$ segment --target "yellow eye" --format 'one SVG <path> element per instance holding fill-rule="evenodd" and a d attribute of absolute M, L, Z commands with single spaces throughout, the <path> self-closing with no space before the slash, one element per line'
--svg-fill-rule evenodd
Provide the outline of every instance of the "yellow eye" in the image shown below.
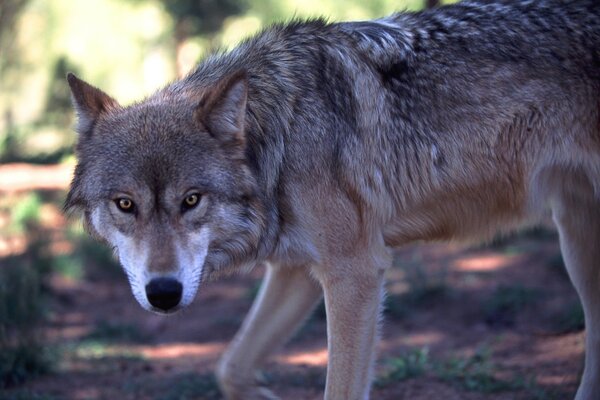
<path fill-rule="evenodd" d="M 198 204 L 199 200 L 199 195 L 194 193 L 187 196 L 184 200 L 184 208 L 189 209 L 194 207 Z"/>
<path fill-rule="evenodd" d="M 132 200 L 127 198 L 120 198 L 115 201 L 116 204 L 119 209 L 123 212 L 128 213 L 132 212 L 134 208 L 134 204 Z"/>

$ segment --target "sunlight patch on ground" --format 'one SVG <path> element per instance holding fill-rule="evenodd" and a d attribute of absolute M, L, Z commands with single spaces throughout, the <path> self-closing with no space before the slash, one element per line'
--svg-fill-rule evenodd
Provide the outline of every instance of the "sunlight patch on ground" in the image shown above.
<path fill-rule="evenodd" d="M 379 352 L 385 352 L 395 348 L 407 346 L 413 348 L 429 347 L 441 343 L 446 339 L 446 335 L 438 331 L 425 331 L 417 334 L 396 335 L 391 338 L 381 340 L 379 348 Z"/>
<path fill-rule="evenodd" d="M 536 376 L 536 382 L 538 385 L 551 386 L 560 386 L 568 384 L 576 384 L 579 382 L 579 378 L 574 373 L 570 376 L 563 373 L 555 374 L 549 375 L 545 374 Z"/>
<path fill-rule="evenodd" d="M 289 364 L 305 365 L 314 366 L 326 366 L 328 357 L 327 354 L 327 349 L 320 349 L 315 351 L 307 352 L 300 352 L 289 355 L 281 356 L 277 357 L 278 361 Z"/>
<path fill-rule="evenodd" d="M 225 343 L 210 343 L 206 344 L 184 343 L 175 343 L 173 344 L 164 344 L 153 346 L 130 346 L 129 348 L 135 352 L 148 359 L 176 359 L 182 357 L 202 357 L 219 355 L 225 348 Z"/>
<path fill-rule="evenodd" d="M 0 192 L 17 192 L 29 190 L 61 190 L 67 188 L 72 178 L 73 174 L 74 165 L 70 164 L 48 165 L 40 166 L 16 163 L 12 164 L 0 165 Z"/>
<path fill-rule="evenodd" d="M 52 326 L 48 327 L 45 336 L 50 342 L 56 342 L 66 340 L 77 340 L 90 332 L 93 327 L 89 320 L 89 314 L 78 312 L 71 312 L 69 313 L 61 313 L 52 317 L 51 318 Z M 70 284 L 71 287 L 76 286 L 76 283 L 72 282 Z M 60 280 L 66 282 L 66 280 L 62 279 Z"/>
<path fill-rule="evenodd" d="M 407 336 L 404 340 L 405 344 L 412 347 L 417 347 L 430 346 L 442 342 L 446 336 L 438 332 L 423 332 L 425 333 L 416 334 Z"/>
<path fill-rule="evenodd" d="M 59 208 L 55 205 L 51 204 L 43 204 L 40 208 L 40 218 L 39 222 L 42 226 L 50 228 L 59 227 L 63 226 L 66 222 L 66 219 Z"/>
<path fill-rule="evenodd" d="M 506 255 L 486 255 L 474 257 L 459 259 L 454 262 L 455 268 L 457 270 L 465 272 L 492 272 L 506 267 L 515 263 L 520 256 Z"/>
<path fill-rule="evenodd" d="M 580 353 L 583 358 L 585 343 L 585 338 L 583 332 L 579 333 L 573 333 L 550 338 L 536 345 L 539 356 L 537 356 L 538 360 L 544 362 L 552 362 L 558 359 L 567 359 L 574 353 Z"/>
<path fill-rule="evenodd" d="M 27 247 L 27 241 L 24 235 L 19 236 L 5 237 L 0 237 L 0 258 L 17 255 L 23 254 Z"/>
<path fill-rule="evenodd" d="M 71 340 L 75 341 L 88 334 L 92 329 L 91 325 L 87 324 L 82 325 L 63 327 L 58 329 L 56 328 L 48 328 L 45 337 L 50 342 L 56 342 L 60 341 Z"/>

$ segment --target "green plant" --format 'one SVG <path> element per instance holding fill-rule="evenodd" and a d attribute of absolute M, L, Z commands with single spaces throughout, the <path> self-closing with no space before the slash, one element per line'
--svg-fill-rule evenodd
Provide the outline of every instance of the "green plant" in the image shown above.
<path fill-rule="evenodd" d="M 147 336 L 139 330 L 137 326 L 131 324 L 110 322 L 106 321 L 100 321 L 92 332 L 85 336 L 84 341 L 88 341 L 104 343 L 113 343 L 117 342 L 134 343 L 141 343 L 147 341 Z"/>
<path fill-rule="evenodd" d="M 122 278 L 123 272 L 118 262 L 108 247 L 92 239 L 86 234 L 83 236 L 79 236 L 75 242 L 76 244 L 75 256 L 80 258 L 83 265 L 88 268 L 90 273 L 96 274 L 111 278 L 117 277 Z"/>
<path fill-rule="evenodd" d="M 525 382 L 516 376 L 514 380 L 505 380 L 497 377 L 499 371 L 495 365 L 491 362 L 491 352 L 488 348 L 484 347 L 475 352 L 471 357 L 454 357 L 449 359 L 444 362 L 437 364 L 436 369 L 437 374 L 441 379 L 451 382 L 456 382 L 466 389 L 472 391 L 476 391 L 488 393 L 510 390 L 520 389 L 524 387 Z"/>
<path fill-rule="evenodd" d="M 68 278 L 72 280 L 80 280 L 83 275 L 83 267 L 79 259 L 70 254 L 62 254 L 64 255 L 59 255 L 52 258 L 52 268 L 53 272 Z"/>
<path fill-rule="evenodd" d="M 80 279 L 85 277 L 92 280 L 103 279 L 122 279 L 123 272 L 118 262 L 106 245 L 100 243 L 93 239 L 85 232 L 80 227 L 78 230 L 76 225 L 70 225 L 67 231 L 67 237 L 73 244 L 73 251 L 69 254 L 58 256 L 54 263 L 55 271 L 63 275 L 73 279 Z"/>
<path fill-rule="evenodd" d="M 18 201 L 14 206 L 11 213 L 11 224 L 14 231 L 22 233 L 27 230 L 27 228 L 38 221 L 40 217 L 40 210 L 42 203 L 40 196 L 35 193 L 31 193 Z"/>
<path fill-rule="evenodd" d="M 428 367 L 429 361 L 429 353 L 427 348 L 422 348 L 418 349 L 415 349 L 404 355 L 403 356 L 390 358 L 385 361 L 384 372 L 376 379 L 374 383 L 376 387 L 383 387 L 393 383 L 419 376 L 425 373 Z"/>
<path fill-rule="evenodd" d="M 540 295 L 539 290 L 516 285 L 517 286 L 501 286 L 497 287 L 491 297 L 483 304 L 485 319 L 486 322 L 491 325 L 512 326 L 515 322 L 518 312 L 524 307 L 535 302 Z"/>
<path fill-rule="evenodd" d="M 37 329 L 42 320 L 44 315 L 40 273 L 28 263 L 16 258 L 5 259 L 6 263 L 0 270 L 0 387 L 20 383 L 30 377 L 45 373 L 51 369 L 52 361 L 50 354 L 41 344 Z"/>

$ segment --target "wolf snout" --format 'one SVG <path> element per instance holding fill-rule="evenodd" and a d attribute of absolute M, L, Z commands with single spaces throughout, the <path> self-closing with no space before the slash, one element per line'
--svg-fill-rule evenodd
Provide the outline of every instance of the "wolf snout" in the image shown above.
<path fill-rule="evenodd" d="M 173 278 L 165 277 L 159 277 L 151 280 L 145 287 L 146 295 L 149 302 L 152 306 L 161 311 L 166 312 L 173 310 L 180 302 L 182 296 L 183 286 L 179 281 Z"/>

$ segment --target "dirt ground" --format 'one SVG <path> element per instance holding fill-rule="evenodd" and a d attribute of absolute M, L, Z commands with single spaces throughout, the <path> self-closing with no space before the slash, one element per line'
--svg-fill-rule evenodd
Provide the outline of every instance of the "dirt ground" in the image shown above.
<path fill-rule="evenodd" d="M 574 396 L 582 369 L 584 344 L 579 305 L 560 259 L 556 235 L 547 229 L 526 232 L 485 246 L 466 247 L 453 244 L 415 245 L 399 250 L 394 265 L 388 272 L 388 290 L 372 399 L 498 399 L 568 399 Z M 123 274 L 102 270 L 103 265 L 91 265 L 79 280 L 56 274 L 50 281 L 49 318 L 42 331 L 46 343 L 59 350 L 61 355 L 53 372 L 8 389 L 0 398 L 81 399 L 221 399 L 212 374 L 218 358 L 238 328 L 256 293 L 263 271 L 260 266 L 248 274 L 202 285 L 193 305 L 173 317 L 162 317 L 146 312 L 136 303 Z M 322 399 L 327 357 L 324 311 L 320 308 L 285 348 L 276 352 L 261 372 L 260 380 L 282 399 Z M 65 222 L 58 218 L 52 229 L 61 230 Z"/>

